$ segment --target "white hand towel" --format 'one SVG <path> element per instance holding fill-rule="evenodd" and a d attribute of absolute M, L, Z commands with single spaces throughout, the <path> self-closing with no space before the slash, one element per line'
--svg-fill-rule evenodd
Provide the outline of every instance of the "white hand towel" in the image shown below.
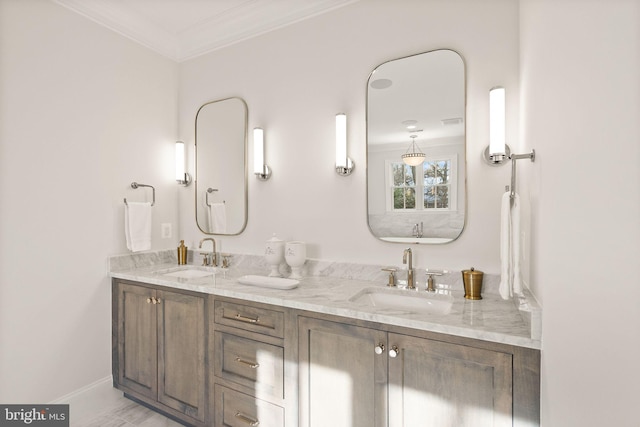
<path fill-rule="evenodd" d="M 502 196 L 501 215 L 501 229 L 500 244 L 501 266 L 501 279 L 499 287 L 499 293 L 503 299 L 509 299 L 515 294 L 522 294 L 522 284 L 520 266 L 520 202 L 519 195 L 516 193 L 512 205 L 509 192 L 507 192 Z"/>
<path fill-rule="evenodd" d="M 501 211 L 500 251 L 501 267 L 501 279 L 499 287 L 499 293 L 503 299 L 508 299 L 512 296 L 511 279 L 511 219 L 510 194 L 508 191 L 502 196 Z"/>
<path fill-rule="evenodd" d="M 209 207 L 209 228 L 211 233 L 226 233 L 226 207 L 225 203 L 212 203 Z"/>
<path fill-rule="evenodd" d="M 125 205 L 125 232 L 127 248 L 133 252 L 148 250 L 151 248 L 151 203 L 145 203 L 127 202 Z"/>
<path fill-rule="evenodd" d="M 515 294 L 522 295 L 522 284 L 520 266 L 520 208 L 520 199 L 517 193 L 515 195 L 514 202 L 511 208 L 511 242 L 512 254 L 511 261 L 513 278 L 512 295 Z"/>

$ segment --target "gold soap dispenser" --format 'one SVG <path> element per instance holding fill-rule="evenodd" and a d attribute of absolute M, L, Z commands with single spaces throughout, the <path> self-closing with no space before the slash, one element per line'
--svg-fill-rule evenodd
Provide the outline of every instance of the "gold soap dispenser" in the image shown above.
<path fill-rule="evenodd" d="M 181 240 L 179 245 L 177 249 L 178 260 L 178 264 L 181 265 L 186 265 L 187 261 L 187 249 L 188 249 L 184 244 L 184 240 Z"/>

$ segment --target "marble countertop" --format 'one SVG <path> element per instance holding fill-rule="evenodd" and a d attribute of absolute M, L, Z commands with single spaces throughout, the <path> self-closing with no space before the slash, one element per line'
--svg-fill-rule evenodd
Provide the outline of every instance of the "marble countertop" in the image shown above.
<path fill-rule="evenodd" d="M 534 298 L 527 294 L 516 299 L 504 300 L 488 287 L 481 300 L 466 300 L 462 289 L 443 276 L 436 281 L 438 292 L 453 295 L 453 303 L 448 314 L 416 313 L 394 309 L 383 309 L 356 302 L 350 301 L 352 297 L 367 288 L 387 289 L 385 273 L 379 274 L 379 267 L 350 266 L 346 268 L 336 263 L 309 263 L 308 273 L 315 273 L 301 279 L 297 288 L 286 290 L 272 289 L 240 284 L 237 279 L 245 274 L 267 275 L 268 269 L 259 262 L 241 262 L 229 269 L 217 269 L 216 274 L 198 278 L 184 278 L 164 276 L 167 272 L 177 268 L 177 263 L 168 255 L 155 257 L 151 262 L 122 257 L 111 257 L 109 271 L 110 277 L 222 296 L 362 320 L 375 322 L 536 349 L 541 349 L 541 311 Z M 185 267 L 197 269 L 203 268 L 191 265 Z M 419 288 L 424 290 L 424 283 L 418 283 Z"/>

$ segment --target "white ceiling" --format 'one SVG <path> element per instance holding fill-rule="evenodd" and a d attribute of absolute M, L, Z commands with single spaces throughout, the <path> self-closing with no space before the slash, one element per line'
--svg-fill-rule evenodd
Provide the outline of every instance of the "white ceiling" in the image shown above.
<path fill-rule="evenodd" d="M 180 62 L 223 47 L 346 5 L 359 0 L 52 0 L 163 55 Z"/>

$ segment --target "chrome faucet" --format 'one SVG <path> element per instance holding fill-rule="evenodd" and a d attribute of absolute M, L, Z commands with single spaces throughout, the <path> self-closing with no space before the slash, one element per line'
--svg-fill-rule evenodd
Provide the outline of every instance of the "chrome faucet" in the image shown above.
<path fill-rule="evenodd" d="M 413 237 L 422 238 L 423 236 L 423 222 L 418 223 L 414 224 L 413 231 L 412 233 Z"/>
<path fill-rule="evenodd" d="M 412 249 L 408 248 L 404 250 L 403 257 L 403 265 L 408 263 L 407 270 L 407 289 L 415 289 L 414 277 L 414 273 L 412 263 Z"/>
<path fill-rule="evenodd" d="M 216 246 L 216 241 L 212 238 L 203 238 L 199 243 L 199 248 L 202 248 L 203 243 L 206 241 L 211 241 L 213 245 L 213 250 L 211 256 L 211 261 L 210 265 L 215 266 L 218 266 L 218 264 Z M 204 265 L 209 265 L 207 261 L 206 255 L 205 254 Z"/>

